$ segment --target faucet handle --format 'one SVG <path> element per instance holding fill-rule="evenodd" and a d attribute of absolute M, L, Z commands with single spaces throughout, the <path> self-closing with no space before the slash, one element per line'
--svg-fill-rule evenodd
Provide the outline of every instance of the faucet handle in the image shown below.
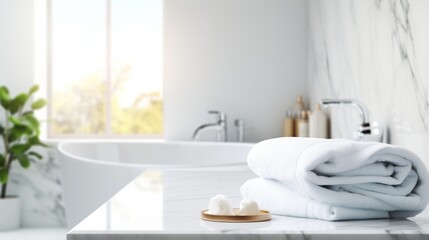
<path fill-rule="evenodd" d="M 214 114 L 218 115 L 218 122 L 225 122 L 226 120 L 226 114 L 222 112 L 215 110 L 211 110 L 207 112 L 210 114 Z"/>

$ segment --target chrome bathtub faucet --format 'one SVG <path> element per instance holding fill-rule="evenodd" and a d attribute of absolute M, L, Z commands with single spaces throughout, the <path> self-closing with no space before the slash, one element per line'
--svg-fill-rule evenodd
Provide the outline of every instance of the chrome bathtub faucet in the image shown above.
<path fill-rule="evenodd" d="M 198 140 L 200 133 L 204 131 L 209 131 L 209 130 L 218 132 L 217 133 L 217 141 L 221 142 L 225 142 L 227 141 L 227 137 L 226 114 L 222 112 L 218 111 L 210 111 L 207 113 L 212 114 L 216 114 L 218 118 L 217 122 L 215 123 L 204 124 L 198 127 L 194 132 L 192 139 L 194 140 Z"/>
<path fill-rule="evenodd" d="M 354 107 L 358 110 L 362 120 L 362 122 L 358 129 L 354 131 L 354 140 L 359 141 L 369 141 L 384 142 L 385 140 L 384 135 L 384 129 L 377 124 L 379 123 L 374 122 L 370 122 L 369 115 L 369 111 L 363 103 L 358 100 L 354 99 L 322 99 L 321 103 L 324 107 L 331 105 L 349 105 Z"/>

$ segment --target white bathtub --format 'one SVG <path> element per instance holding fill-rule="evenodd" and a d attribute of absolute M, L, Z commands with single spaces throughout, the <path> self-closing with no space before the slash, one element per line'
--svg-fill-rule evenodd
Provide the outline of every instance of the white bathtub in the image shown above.
<path fill-rule="evenodd" d="M 253 144 L 237 143 L 193 142 L 143 141 L 71 141 L 59 143 L 58 147 L 61 169 L 68 228 L 73 227 L 111 197 L 124 186 L 140 174 L 144 169 L 173 169 L 177 170 L 192 169 L 220 169 L 224 170 L 233 169 L 246 169 L 246 157 Z"/>

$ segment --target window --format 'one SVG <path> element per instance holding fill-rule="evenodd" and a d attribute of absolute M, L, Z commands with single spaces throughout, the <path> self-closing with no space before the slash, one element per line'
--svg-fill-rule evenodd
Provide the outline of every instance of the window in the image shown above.
<path fill-rule="evenodd" d="M 163 7 L 162 0 L 47 0 L 47 78 L 48 116 L 49 122 L 48 137 L 77 137 L 94 136 L 98 137 L 135 136 L 161 136 L 163 129 L 162 54 L 163 38 Z"/>

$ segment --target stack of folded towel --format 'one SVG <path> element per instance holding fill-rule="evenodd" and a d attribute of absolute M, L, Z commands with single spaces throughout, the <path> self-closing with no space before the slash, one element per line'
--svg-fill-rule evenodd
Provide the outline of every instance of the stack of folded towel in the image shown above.
<path fill-rule="evenodd" d="M 260 208 L 270 210 L 273 214 L 312 218 L 334 221 L 339 220 L 389 218 L 402 218 L 414 216 L 422 211 L 428 203 L 429 187 L 429 174 L 422 160 L 412 152 L 403 148 L 387 144 L 371 142 L 358 142 L 342 139 L 282 138 L 277 138 L 260 142 L 253 147 L 248 156 L 248 165 L 253 172 L 261 177 L 247 181 L 241 188 L 241 192 L 244 198 L 257 202 Z"/>

